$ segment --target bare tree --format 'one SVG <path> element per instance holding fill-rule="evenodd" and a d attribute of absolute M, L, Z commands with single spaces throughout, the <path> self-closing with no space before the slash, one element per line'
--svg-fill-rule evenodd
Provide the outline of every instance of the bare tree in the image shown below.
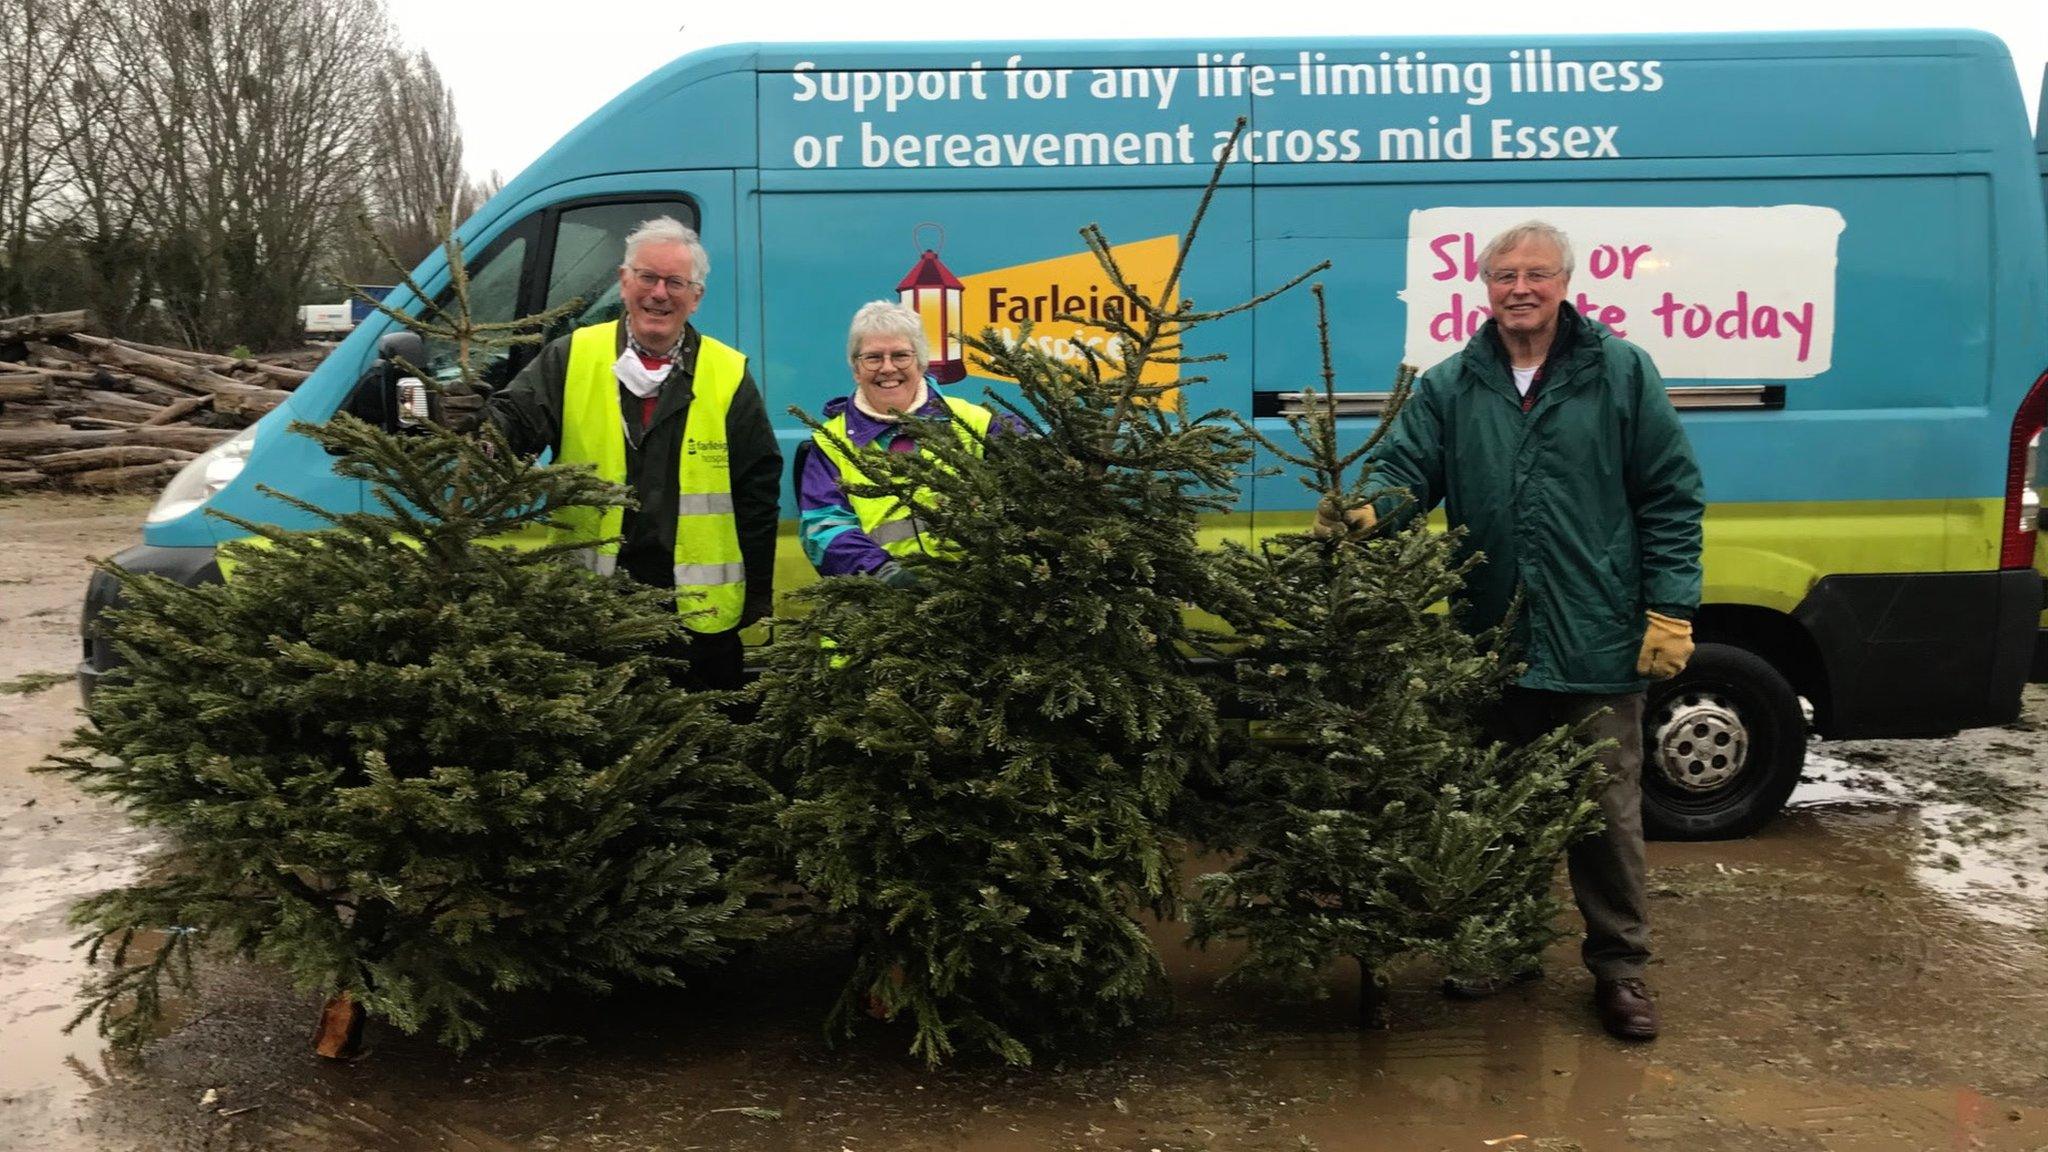
<path fill-rule="evenodd" d="M 31 242 L 38 231 L 52 223 L 68 174 L 64 165 L 66 149 L 82 125 L 81 117 L 65 115 L 76 63 L 100 14 L 99 0 L 0 0 L 0 310 L 17 313 L 34 307 L 39 298 L 29 257 Z"/>
<path fill-rule="evenodd" d="M 491 169 L 486 175 L 470 179 L 465 186 L 463 197 L 454 215 L 455 222 L 459 223 L 472 215 L 504 187 L 505 179 L 497 169 Z"/>
<path fill-rule="evenodd" d="M 133 145 L 160 166 L 156 178 L 137 182 L 143 209 L 156 229 L 157 283 L 170 318 L 194 345 L 277 346 L 297 338 L 297 306 L 321 252 L 360 188 L 363 159 L 374 145 L 380 73 L 391 39 L 381 6 L 372 0 L 132 0 L 125 8 L 133 29 L 129 43 L 147 46 L 124 60 L 125 79 L 136 95 Z"/>
<path fill-rule="evenodd" d="M 149 309 L 154 235 L 145 222 L 144 205 L 158 202 L 154 194 L 164 180 L 163 166 L 135 148 L 132 126 L 142 118 L 137 91 L 127 82 L 124 61 L 134 49 L 114 39 L 92 37 L 73 59 L 60 115 L 72 121 L 62 150 L 68 181 L 58 195 L 63 205 L 51 231 L 50 242 L 68 249 L 78 267 L 72 293 L 61 304 L 88 307 L 110 331 L 124 334 L 153 333 Z"/>
<path fill-rule="evenodd" d="M 349 244 L 366 212 L 385 240 L 414 260 L 430 252 L 442 218 L 463 219 L 499 185 L 495 173 L 480 184 L 466 179 L 454 100 L 427 54 L 398 51 L 379 0 L 123 0 L 0 0 L 0 311 L 89 306 L 115 331 L 158 329 L 193 346 L 276 346 L 298 338 L 296 308 L 329 270 L 354 266 Z M 118 18 L 123 34 L 117 39 L 94 34 Z"/>
<path fill-rule="evenodd" d="M 379 101 L 379 134 L 369 192 L 384 239 L 409 266 L 436 248 L 444 217 L 459 217 L 466 187 L 462 163 L 463 143 L 454 100 L 427 54 L 393 51 L 387 59 L 384 85 Z"/>

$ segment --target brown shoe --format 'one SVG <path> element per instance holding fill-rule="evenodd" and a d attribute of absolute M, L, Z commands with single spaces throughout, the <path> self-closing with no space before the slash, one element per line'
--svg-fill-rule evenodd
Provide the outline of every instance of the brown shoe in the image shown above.
<path fill-rule="evenodd" d="M 1595 1000 L 1602 1024 L 1607 1032 L 1619 1039 L 1636 1042 L 1654 1040 L 1659 1033 L 1659 1016 L 1647 985 L 1640 977 L 1596 981 Z"/>

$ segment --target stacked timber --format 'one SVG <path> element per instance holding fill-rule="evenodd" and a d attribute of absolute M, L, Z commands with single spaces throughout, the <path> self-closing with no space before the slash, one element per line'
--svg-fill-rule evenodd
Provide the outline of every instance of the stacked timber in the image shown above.
<path fill-rule="evenodd" d="M 274 409 L 312 372 L 325 348 L 256 357 L 237 357 L 93 335 L 88 312 L 76 311 L 0 318 L 0 490 L 52 488 L 89 491 L 154 490 L 178 472 L 187 461 Z"/>

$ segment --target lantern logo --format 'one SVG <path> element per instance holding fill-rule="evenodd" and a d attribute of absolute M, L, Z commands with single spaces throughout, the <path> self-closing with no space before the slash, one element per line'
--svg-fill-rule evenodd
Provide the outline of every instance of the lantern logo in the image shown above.
<path fill-rule="evenodd" d="M 1063 315 L 1125 322 L 1140 328 L 1144 322 L 1136 301 L 1113 284 L 1093 254 L 1084 252 L 958 277 L 940 260 L 936 245 L 926 248 L 898 286 L 900 302 L 922 317 L 932 358 L 928 372 L 940 385 L 956 382 L 969 374 L 957 333 L 992 328 L 1008 340 L 1017 340 L 1026 322 L 1032 324 L 1031 341 L 1048 354 L 1077 366 L 1084 362 L 1081 345 L 1112 361 L 1121 355 L 1116 334 L 1075 320 L 1056 319 Z M 1168 235 L 1111 247 L 1118 266 L 1138 289 L 1154 300 L 1162 295 L 1178 252 L 1178 236 Z M 1179 377 L 1177 364 L 1150 363 L 1144 367 L 1140 381 L 1147 385 L 1175 384 Z M 977 362 L 974 374 L 1004 380 Z"/>
<path fill-rule="evenodd" d="M 913 230 L 913 241 L 928 228 L 938 235 L 934 245 L 925 248 L 917 261 L 897 286 L 900 303 L 918 315 L 923 324 L 927 347 L 931 353 L 926 375 L 941 385 L 957 382 L 966 375 L 958 333 L 962 330 L 961 313 L 962 282 L 938 259 L 937 248 L 943 245 L 943 229 L 935 223 L 922 223 Z"/>

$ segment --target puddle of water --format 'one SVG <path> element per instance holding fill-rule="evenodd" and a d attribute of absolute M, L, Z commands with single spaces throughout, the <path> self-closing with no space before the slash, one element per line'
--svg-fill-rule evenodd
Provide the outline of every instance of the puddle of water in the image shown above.
<path fill-rule="evenodd" d="M 1643 1148 L 1768 1150 L 1819 1149 L 1837 1152 L 2003 1148 L 2034 1149 L 2048 1138 L 2048 1120 L 2039 1108 L 2027 1111 L 1968 1089 L 1877 1090 L 1842 1082 L 1789 1085 L 1762 1077 L 1733 1076 L 1702 1086 L 1683 1068 L 1651 1060 L 1620 1062 L 1596 1043 L 1580 1051 L 1555 1045 L 1541 1054 L 1537 1089 L 1521 1079 L 1442 1075 L 1426 1079 L 1397 1070 L 1381 1086 L 1324 1115 L 1306 1117 L 1299 1126 L 1309 1145 L 1327 1152 L 1435 1152 L 1440 1149 L 1600 1152 L 1634 1152 Z M 1360 1125 L 1360 1116 L 1386 1118 L 1379 1123 Z"/>
<path fill-rule="evenodd" d="M 80 933 L 64 920 L 70 905 L 80 898 L 127 881 L 137 872 L 133 862 L 142 838 L 129 836 L 126 843 L 73 844 L 53 854 L 49 841 L 9 835 L 0 850 L 0 962 L 0 1048 L 7 1056 L 0 1064 L 0 1096 L 10 1108 L 43 1111 L 51 1120 L 68 1116 L 81 1095 L 120 1073 L 89 1020 L 67 1035 L 63 1029 L 79 1009 L 76 995 L 85 970 L 81 953 L 70 946 Z"/>
<path fill-rule="evenodd" d="M 1816 752 L 1809 755 L 1802 783 L 1788 803 L 1788 812 L 1848 813 L 1890 809 L 1904 814 L 1906 834 L 1914 839 L 1912 875 L 1915 884 L 1945 897 L 1957 912 L 1992 923 L 2026 929 L 2048 922 L 2048 851 L 2048 822 L 2035 807 L 2008 814 L 1992 813 L 1943 799 L 1936 789 L 1875 759 L 1854 761 Z"/>
<path fill-rule="evenodd" d="M 80 933 L 65 918 L 75 900 L 132 879 L 146 838 L 117 821 L 54 777 L 26 777 L 25 768 L 54 752 L 74 722 L 75 692 L 64 685 L 33 696 L 0 697 L 0 765 L 7 773 L 0 795 L 0 1053 L 0 1103 L 11 1129 L 33 1117 L 38 1124 L 59 1124 L 75 1119 L 85 1095 L 122 1074 L 89 1021 L 67 1035 L 63 1027 L 76 1015 L 83 955 L 70 946 Z"/>

